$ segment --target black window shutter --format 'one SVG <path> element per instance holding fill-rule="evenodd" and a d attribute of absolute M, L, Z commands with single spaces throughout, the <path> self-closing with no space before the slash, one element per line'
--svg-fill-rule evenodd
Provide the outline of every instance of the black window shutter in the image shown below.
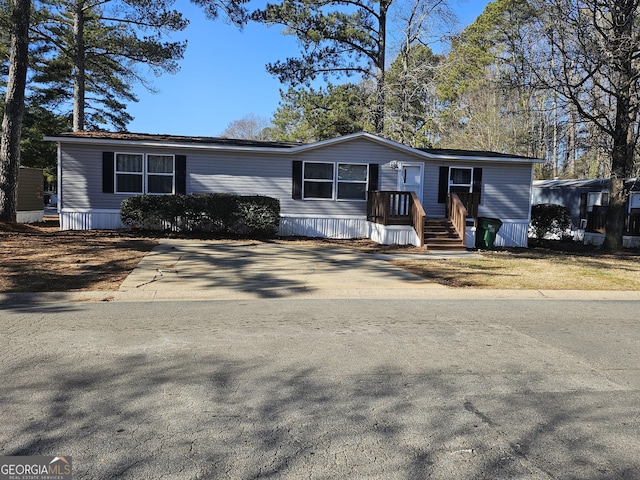
<path fill-rule="evenodd" d="M 292 199 L 302 199 L 302 195 L 303 167 L 303 161 L 292 161 Z"/>
<path fill-rule="evenodd" d="M 175 155 L 175 194 L 186 194 L 186 156 L 182 155 Z"/>
<path fill-rule="evenodd" d="M 369 186 L 368 191 L 374 191 L 379 190 L 379 164 L 369 164 Z"/>
<path fill-rule="evenodd" d="M 438 203 L 446 203 L 448 193 L 449 173 L 449 167 L 445 166 L 441 166 L 439 170 L 439 180 L 438 199 Z"/>
<path fill-rule="evenodd" d="M 482 168 L 474 168 L 473 171 L 473 192 L 478 194 L 478 202 L 480 205 L 481 201 L 482 185 Z"/>
<path fill-rule="evenodd" d="M 114 152 L 103 152 L 102 169 L 102 193 L 114 193 L 114 171 L 115 167 L 114 162 Z"/>

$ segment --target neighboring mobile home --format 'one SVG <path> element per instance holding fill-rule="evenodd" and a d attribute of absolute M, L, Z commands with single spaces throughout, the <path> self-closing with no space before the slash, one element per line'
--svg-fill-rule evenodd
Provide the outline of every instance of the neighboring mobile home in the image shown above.
<path fill-rule="evenodd" d="M 599 245 L 603 243 L 606 211 L 609 203 L 609 179 L 560 179 L 556 180 L 534 181 L 533 205 L 545 203 L 563 205 L 569 209 L 572 221 L 574 239 L 583 240 L 587 244 Z M 624 187 L 629 190 L 629 200 L 627 206 L 626 232 L 623 241 L 624 247 L 635 247 L 640 246 L 640 182 L 636 179 L 627 179 Z"/>
<path fill-rule="evenodd" d="M 20 223 L 31 223 L 42 222 L 44 217 L 44 180 L 43 169 L 37 168 L 25 167 L 21 166 L 19 169 L 17 183 L 17 210 L 16 221 Z"/>
<path fill-rule="evenodd" d="M 184 194 L 213 192 L 271 196 L 281 201 L 280 235 L 340 238 L 370 238 L 380 243 L 420 245 L 432 235 L 424 230 L 424 217 L 452 223 L 463 245 L 473 246 L 472 225 L 478 216 L 500 219 L 503 223 L 495 242 L 495 246 L 526 246 L 532 193 L 533 165 L 541 160 L 498 153 L 433 149 L 415 149 L 366 133 L 360 133 L 309 144 L 265 142 L 211 138 L 102 132 L 75 132 L 46 137 L 59 144 L 58 177 L 59 208 L 61 229 L 109 229 L 122 227 L 119 211 L 122 200 L 137 194 Z"/>

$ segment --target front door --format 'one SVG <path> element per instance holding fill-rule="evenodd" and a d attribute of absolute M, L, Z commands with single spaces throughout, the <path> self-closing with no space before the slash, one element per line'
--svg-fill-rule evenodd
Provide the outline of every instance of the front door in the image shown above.
<path fill-rule="evenodd" d="M 423 186 L 423 164 L 405 164 L 407 163 L 401 165 L 398 171 L 398 190 L 403 191 L 412 191 L 416 193 L 421 203 L 422 202 Z"/>

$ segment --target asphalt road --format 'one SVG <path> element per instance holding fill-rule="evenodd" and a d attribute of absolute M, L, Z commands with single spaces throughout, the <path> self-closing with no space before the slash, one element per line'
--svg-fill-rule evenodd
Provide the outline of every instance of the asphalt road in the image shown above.
<path fill-rule="evenodd" d="M 13 305 L 0 312 L 0 369 L 0 451 L 2 455 L 65 455 L 73 457 L 75 479 L 309 478 L 314 479 L 607 479 L 640 478 L 640 334 L 637 301 L 479 300 L 270 300 L 171 302 L 55 303 L 41 306 Z"/>

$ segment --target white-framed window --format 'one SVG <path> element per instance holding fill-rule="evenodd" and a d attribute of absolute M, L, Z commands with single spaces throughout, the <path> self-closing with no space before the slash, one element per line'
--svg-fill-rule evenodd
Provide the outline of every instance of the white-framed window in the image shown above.
<path fill-rule="evenodd" d="M 115 193 L 154 194 L 172 194 L 174 189 L 175 163 L 173 155 L 115 153 Z"/>
<path fill-rule="evenodd" d="M 609 205 L 609 191 L 601 191 L 597 192 L 587 192 L 587 212 L 593 212 L 595 207 L 603 207 Z"/>
<path fill-rule="evenodd" d="M 629 196 L 629 212 L 630 210 L 630 213 L 633 208 L 635 210 L 640 209 L 640 193 L 635 192 L 631 192 Z"/>
<path fill-rule="evenodd" d="M 473 193 L 473 167 L 450 167 L 449 172 L 448 189 L 449 193 Z"/>
<path fill-rule="evenodd" d="M 337 163 L 321 162 L 303 162 L 303 199 L 338 200 L 361 200 L 366 201 L 368 182 L 368 164 Z"/>
<path fill-rule="evenodd" d="M 303 199 L 334 199 L 334 163 L 304 162 L 303 167 Z"/>
<path fill-rule="evenodd" d="M 340 163 L 336 166 L 338 171 L 337 178 L 337 200 L 367 200 L 368 171 L 368 164 L 356 164 Z"/>
<path fill-rule="evenodd" d="M 174 189 L 174 159 L 173 155 L 163 155 L 149 154 L 147 157 L 147 177 L 146 175 L 147 184 L 146 193 L 155 194 L 172 194 Z"/>
<path fill-rule="evenodd" d="M 116 193 L 144 193 L 144 156 L 140 154 L 117 153 L 115 164 L 115 189 Z"/>

